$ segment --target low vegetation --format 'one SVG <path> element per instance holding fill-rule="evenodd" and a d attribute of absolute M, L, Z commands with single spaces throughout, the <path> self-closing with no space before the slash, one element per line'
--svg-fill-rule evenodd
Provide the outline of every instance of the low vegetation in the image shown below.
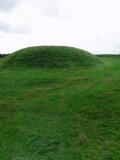
<path fill-rule="evenodd" d="M 8 56 L 8 54 L 0 54 L 0 59 L 4 57 Z"/>

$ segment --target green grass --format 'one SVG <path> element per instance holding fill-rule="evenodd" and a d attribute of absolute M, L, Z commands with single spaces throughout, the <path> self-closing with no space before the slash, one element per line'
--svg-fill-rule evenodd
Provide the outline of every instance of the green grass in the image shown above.
<path fill-rule="evenodd" d="M 4 58 L 5 59 L 2 64 L 3 69 L 4 68 L 15 67 L 36 68 L 69 68 L 67 67 L 72 68 L 78 66 L 94 66 L 99 64 L 100 62 L 100 61 L 97 57 L 86 51 L 79 49 L 71 47 L 61 46 L 39 46 L 37 47 L 31 47 L 20 50 Z"/>
<path fill-rule="evenodd" d="M 28 69 L 23 68 L 11 69 L 9 68 L 0 70 L 0 160 L 119 160 L 120 158 L 120 83 L 120 57 L 109 57 L 99 57 L 100 61 L 104 61 L 104 65 L 95 67 L 65 68 L 47 69 L 48 68 L 40 69 L 36 68 Z"/>

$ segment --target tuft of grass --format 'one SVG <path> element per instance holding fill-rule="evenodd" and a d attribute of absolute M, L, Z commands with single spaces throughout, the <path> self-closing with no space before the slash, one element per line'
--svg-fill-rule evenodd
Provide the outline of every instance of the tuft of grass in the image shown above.
<path fill-rule="evenodd" d="M 2 60 L 2 68 L 12 68 L 16 67 L 39 68 L 69 68 L 84 66 L 89 66 L 87 67 L 94 66 L 100 64 L 100 62 L 99 58 L 86 51 L 76 48 L 64 46 L 38 46 L 36 47 L 31 47 L 19 50 L 14 53 L 13 53 Z"/>
<path fill-rule="evenodd" d="M 79 145 L 83 145 L 88 144 L 89 141 L 87 135 L 83 133 L 80 133 L 78 138 L 77 143 Z"/>

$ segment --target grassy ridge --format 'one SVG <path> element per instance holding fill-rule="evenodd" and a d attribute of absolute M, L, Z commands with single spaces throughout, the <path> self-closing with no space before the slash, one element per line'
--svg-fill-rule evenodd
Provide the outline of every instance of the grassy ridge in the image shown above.
<path fill-rule="evenodd" d="M 39 68 L 39 67 L 44 68 L 64 68 L 80 66 L 94 66 L 100 63 L 100 61 L 97 57 L 86 51 L 79 49 L 71 47 L 59 46 L 40 46 L 36 47 L 31 47 L 20 50 L 8 56 L 4 60 L 2 66 L 4 68 L 12 67 L 16 67 Z"/>

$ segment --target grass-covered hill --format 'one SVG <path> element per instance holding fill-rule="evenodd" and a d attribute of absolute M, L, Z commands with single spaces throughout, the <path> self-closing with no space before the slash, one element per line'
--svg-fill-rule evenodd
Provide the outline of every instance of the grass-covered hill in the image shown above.
<path fill-rule="evenodd" d="M 25 64 L 13 69 L 9 67 L 5 69 L 3 68 L 0 69 L 0 160 L 120 160 L 120 85 L 120 56 L 101 56 L 96 59 L 103 62 L 102 64 L 95 67 L 86 67 L 68 68 L 60 67 L 52 69 L 44 69 L 30 66 L 30 68 Z M 18 57 L 25 54 L 20 51 L 17 52 L 21 54 L 14 53 L 8 58 L 13 64 L 12 56 Z M 2 64 L 6 59 L 3 58 L 0 62 Z M 82 61 L 86 64 L 86 59 Z M 33 55 L 31 50 L 28 54 L 30 53 Z M 27 57 L 24 61 L 27 62 Z"/>
<path fill-rule="evenodd" d="M 2 66 L 6 68 L 7 67 L 29 67 L 39 68 L 37 67 L 46 68 L 64 68 L 68 67 L 87 66 L 94 66 L 101 62 L 100 61 L 97 57 L 88 52 L 77 48 L 62 46 L 40 46 L 36 47 L 31 47 L 19 50 L 14 53 L 6 57 L 2 65 Z"/>

